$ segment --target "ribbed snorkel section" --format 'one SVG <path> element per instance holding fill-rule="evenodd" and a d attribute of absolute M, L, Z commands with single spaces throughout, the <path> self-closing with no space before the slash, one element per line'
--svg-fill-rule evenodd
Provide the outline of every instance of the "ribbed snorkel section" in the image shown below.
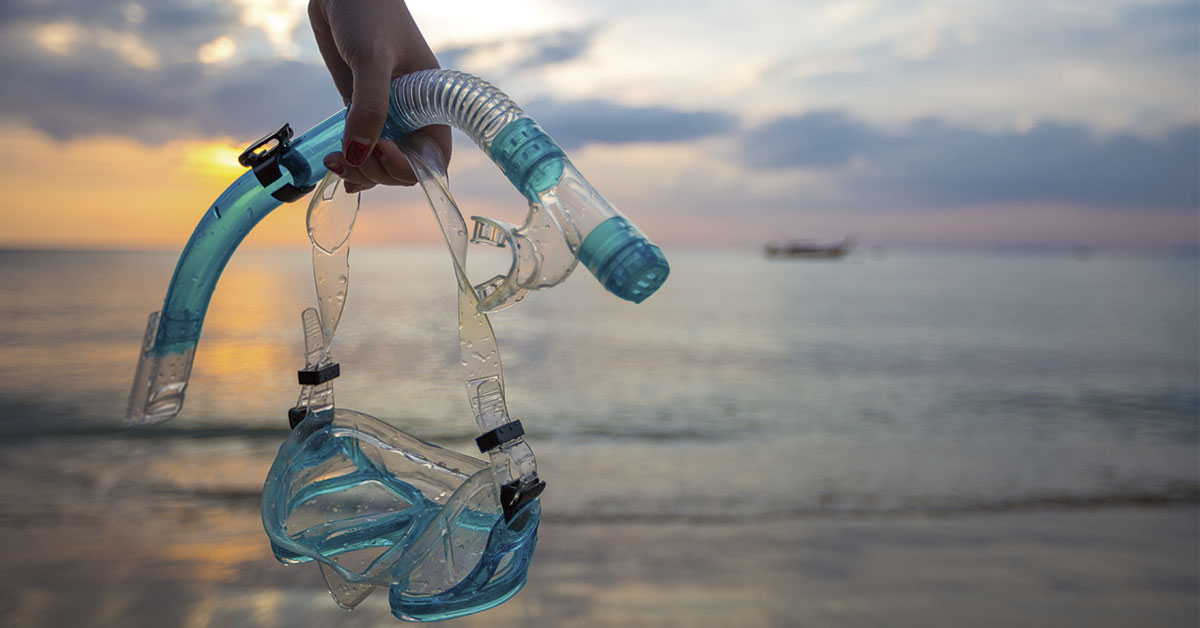
<path fill-rule="evenodd" d="M 388 117 L 383 136 L 393 140 L 422 127 L 438 124 L 450 125 L 464 132 L 486 153 L 490 154 L 491 144 L 499 132 L 510 123 L 525 116 L 523 110 L 498 88 L 483 79 L 454 70 L 425 70 L 406 75 L 393 82 Z"/>

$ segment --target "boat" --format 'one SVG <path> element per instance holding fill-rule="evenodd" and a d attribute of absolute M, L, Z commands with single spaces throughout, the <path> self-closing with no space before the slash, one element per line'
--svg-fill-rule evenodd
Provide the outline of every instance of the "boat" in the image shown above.
<path fill-rule="evenodd" d="M 833 244 L 819 244 L 809 240 L 794 240 L 783 243 L 772 241 L 763 248 L 767 258 L 799 259 L 836 259 L 844 257 L 856 246 L 856 239 L 852 236 L 848 236 L 839 243 Z"/>

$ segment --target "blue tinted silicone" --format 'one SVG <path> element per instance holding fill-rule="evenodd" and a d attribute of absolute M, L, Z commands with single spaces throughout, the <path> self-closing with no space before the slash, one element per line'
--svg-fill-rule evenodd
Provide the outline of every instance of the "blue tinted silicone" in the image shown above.
<path fill-rule="evenodd" d="M 398 618 L 411 621 L 439 621 L 463 616 L 493 608 L 517 594 L 526 583 L 529 567 L 537 541 L 537 530 L 541 515 L 540 500 L 535 498 L 521 508 L 507 525 L 501 519 L 492 523 L 484 555 L 470 575 L 452 588 L 441 593 L 427 596 L 407 595 L 403 586 L 393 585 L 389 590 L 389 601 L 393 614 Z"/>
<path fill-rule="evenodd" d="M 565 154 L 551 138 L 530 118 L 521 118 L 508 124 L 497 135 L 490 146 L 490 157 L 515 187 L 532 202 L 537 202 L 539 195 L 557 185 L 562 177 Z"/>
<path fill-rule="evenodd" d="M 598 225 L 584 240 L 579 251 L 579 259 L 610 292 L 624 299 L 640 304 L 658 289 L 665 281 L 669 273 L 669 266 L 660 249 L 646 239 L 644 235 L 623 216 L 615 216 Z"/>

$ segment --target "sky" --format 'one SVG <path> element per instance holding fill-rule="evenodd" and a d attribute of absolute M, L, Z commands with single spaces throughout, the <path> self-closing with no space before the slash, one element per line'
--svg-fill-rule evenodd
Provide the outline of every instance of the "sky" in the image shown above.
<path fill-rule="evenodd" d="M 1170 247 L 1200 243 L 1200 4 L 1195 0 L 853 0 L 814 2 L 799 0 L 509 0 L 411 0 L 408 5 L 442 65 L 486 77 L 509 94 L 556 139 L 591 183 L 659 243 L 674 246 L 756 246 L 779 239 L 839 240 L 850 233 L 867 245 Z M 0 141 L 9 148 L 0 209 L 2 247 L 179 249 L 214 198 L 242 172 L 235 158 L 244 146 L 287 121 L 300 133 L 342 106 L 316 49 L 302 0 L 169 1 L 83 0 L 0 0 Z M 439 235 L 419 191 L 393 187 L 364 193 L 355 242 L 382 245 L 437 241 Z M 463 211 L 520 223 L 528 206 L 465 136 L 457 135 L 450 185 Z M 247 239 L 248 247 L 305 247 L 304 201 L 276 209 Z"/>

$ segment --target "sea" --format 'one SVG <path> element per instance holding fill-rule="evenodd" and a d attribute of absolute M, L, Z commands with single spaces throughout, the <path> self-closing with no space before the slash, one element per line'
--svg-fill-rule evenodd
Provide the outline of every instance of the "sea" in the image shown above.
<path fill-rule="evenodd" d="M 938 515 L 943 513 L 1198 503 L 1200 490 L 1200 262 L 1194 254 L 1112 252 L 1073 257 L 1069 251 L 868 249 L 838 261 L 768 260 L 757 250 L 668 249 L 672 275 L 661 291 L 639 306 L 610 296 L 581 268 L 567 281 L 491 317 L 501 349 L 510 413 L 522 421 L 548 487 L 543 496 L 544 521 L 558 524 L 618 522 L 752 522 L 805 517 Z M 231 259 L 211 303 L 182 413 L 163 425 L 124 428 L 122 421 L 148 313 L 159 310 L 178 252 L 97 252 L 0 250 L 0 522 L 23 526 L 69 519 L 121 526 L 171 507 L 176 512 L 236 511 L 254 518 L 262 481 L 288 429 L 287 412 L 298 396 L 295 371 L 303 366 L 301 311 L 315 303 L 309 251 L 240 251 Z M 343 371 L 335 383 L 336 405 L 365 412 L 426 440 L 470 453 L 475 429 L 459 372 L 455 280 L 446 250 L 430 247 L 352 249 L 349 294 L 332 350 Z"/>

